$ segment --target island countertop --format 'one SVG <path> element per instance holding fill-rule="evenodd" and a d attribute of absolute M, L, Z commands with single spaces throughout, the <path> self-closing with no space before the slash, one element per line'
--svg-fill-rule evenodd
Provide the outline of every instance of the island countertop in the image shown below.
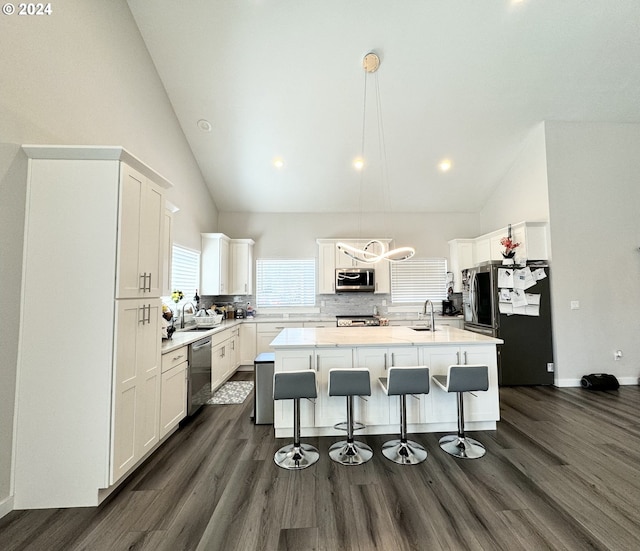
<path fill-rule="evenodd" d="M 271 347 L 275 349 L 314 347 L 355 347 L 378 346 L 430 346 L 453 345 L 502 344 L 503 340 L 447 326 L 436 326 L 436 331 L 416 331 L 410 327 L 400 326 L 382 326 L 374 327 L 287 328 L 282 330 L 271 343 Z"/>

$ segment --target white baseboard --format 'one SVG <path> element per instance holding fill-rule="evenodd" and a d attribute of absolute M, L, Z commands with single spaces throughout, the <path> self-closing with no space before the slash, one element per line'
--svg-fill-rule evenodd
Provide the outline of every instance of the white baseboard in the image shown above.
<path fill-rule="evenodd" d="M 10 512 L 13 511 L 14 498 L 13 496 L 9 496 L 0 502 L 0 518 L 1 518 L 6 515 Z"/>
<path fill-rule="evenodd" d="M 560 387 L 581 387 L 581 379 L 566 378 L 568 379 L 560 379 L 555 381 L 553 386 Z M 625 386 L 633 385 L 637 386 L 640 382 L 639 377 L 624 377 L 620 378 L 617 378 L 620 385 Z"/>

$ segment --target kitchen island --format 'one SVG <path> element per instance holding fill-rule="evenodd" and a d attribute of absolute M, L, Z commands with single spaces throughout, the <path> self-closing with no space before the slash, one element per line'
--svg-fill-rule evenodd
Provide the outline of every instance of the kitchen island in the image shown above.
<path fill-rule="evenodd" d="M 371 373 L 371 396 L 354 400 L 354 418 L 366 426 L 359 434 L 396 434 L 399 429 L 399 397 L 387 397 L 377 379 L 385 377 L 389 367 L 424 365 L 430 367 L 430 374 L 446 375 L 448 366 L 454 364 L 486 364 L 489 368 L 489 388 L 487 392 L 464 393 L 465 430 L 494 430 L 499 416 L 499 404 L 496 347 L 502 340 L 446 326 L 437 327 L 435 332 L 418 330 L 414 327 L 400 327 L 389 326 L 358 328 L 290 328 L 282 330 L 270 345 L 275 351 L 275 371 L 315 369 L 318 386 L 318 397 L 314 402 L 301 400 L 301 435 L 306 436 L 344 436 L 344 432 L 333 426 L 346 420 L 346 398 L 328 396 L 328 371 L 333 368 L 367 367 Z M 457 430 L 456 397 L 431 384 L 430 394 L 407 398 L 407 422 L 409 433 L 430 432 L 448 432 Z M 292 401 L 276 401 L 274 408 L 274 425 L 276 437 L 291 437 L 293 423 Z"/>

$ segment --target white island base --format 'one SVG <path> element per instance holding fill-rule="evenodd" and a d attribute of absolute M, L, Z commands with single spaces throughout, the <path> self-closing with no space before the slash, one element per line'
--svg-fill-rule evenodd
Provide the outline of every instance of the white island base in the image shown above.
<path fill-rule="evenodd" d="M 464 394 L 465 431 L 495 430 L 499 415 L 499 402 L 496 347 L 502 340 L 442 325 L 435 332 L 417 331 L 407 327 L 327 328 L 286 328 L 270 343 L 275 352 L 275 371 L 315 369 L 319 395 L 315 401 L 301 400 L 301 436 L 344 436 L 344 431 L 335 428 L 336 424 L 344 422 L 346 417 L 346 397 L 328 397 L 328 373 L 331 368 L 367 367 L 371 373 L 371 397 L 354 398 L 354 419 L 366 426 L 356 434 L 395 434 L 399 432 L 400 416 L 399 398 L 384 393 L 378 379 L 386 376 L 388 367 L 424 365 L 430 367 L 430 375 L 446 375 L 448 366 L 454 364 L 484 364 L 489 366 L 489 391 Z M 432 384 L 428 395 L 407 396 L 407 419 L 408 433 L 448 432 L 457 431 L 457 406 L 455 393 L 448 393 Z M 276 437 L 291 437 L 293 426 L 293 406 L 291 400 L 274 402 L 274 425 Z"/>

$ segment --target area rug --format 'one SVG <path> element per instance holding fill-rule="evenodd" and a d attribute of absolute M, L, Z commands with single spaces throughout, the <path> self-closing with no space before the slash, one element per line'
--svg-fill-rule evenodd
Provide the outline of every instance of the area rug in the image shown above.
<path fill-rule="evenodd" d="M 253 382 L 247 381 L 229 381 L 219 388 L 207 402 L 208 405 L 242 404 L 247 397 L 253 391 Z"/>

